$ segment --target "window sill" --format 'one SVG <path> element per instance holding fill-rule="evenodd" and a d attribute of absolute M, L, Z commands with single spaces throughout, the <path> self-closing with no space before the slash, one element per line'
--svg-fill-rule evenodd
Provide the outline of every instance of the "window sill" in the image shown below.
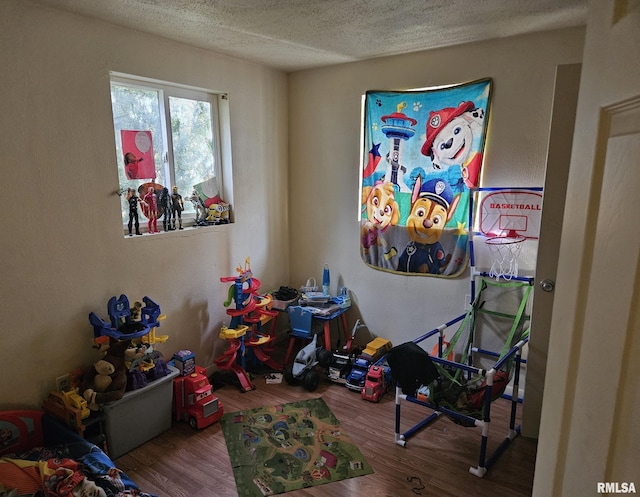
<path fill-rule="evenodd" d="M 211 228 L 228 226 L 235 223 L 231 222 L 221 223 L 214 223 L 202 225 L 197 225 L 192 221 L 185 223 L 184 228 L 180 229 L 178 228 L 165 231 L 162 227 L 157 232 L 149 233 L 145 223 L 144 227 L 140 226 L 140 235 L 136 234 L 134 230 L 133 234 L 129 234 L 126 224 L 123 228 L 124 239 L 137 239 L 161 236 L 159 237 L 171 236 L 180 233 L 187 233 L 197 231 L 207 231 Z"/>

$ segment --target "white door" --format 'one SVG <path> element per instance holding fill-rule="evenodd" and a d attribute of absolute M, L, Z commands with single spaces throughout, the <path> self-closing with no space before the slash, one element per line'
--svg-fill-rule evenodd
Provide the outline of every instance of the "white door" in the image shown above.
<path fill-rule="evenodd" d="M 640 154 L 640 4 L 637 0 L 593 0 L 590 6 L 579 98 L 558 266 L 533 494 L 537 497 L 582 496 L 627 489 L 632 485 L 640 493 L 640 364 L 637 359 L 640 353 Z"/>
<path fill-rule="evenodd" d="M 538 434 L 543 397 L 550 328 L 554 299 L 558 257 L 570 162 L 581 69 L 581 64 L 557 66 L 549 140 L 544 188 L 543 211 L 541 221 L 537 254 L 536 271 L 533 305 L 531 313 L 531 335 L 528 347 L 522 425 L 523 436 L 537 438 Z"/>

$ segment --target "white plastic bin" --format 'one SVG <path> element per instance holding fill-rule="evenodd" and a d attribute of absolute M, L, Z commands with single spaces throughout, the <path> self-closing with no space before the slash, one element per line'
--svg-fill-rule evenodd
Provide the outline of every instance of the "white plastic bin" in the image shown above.
<path fill-rule="evenodd" d="M 125 393 L 122 399 L 104 405 L 103 410 L 105 415 L 104 428 L 106 437 L 108 454 L 111 458 L 115 459 L 146 442 L 170 428 L 172 423 L 173 380 L 180 372 L 174 367 L 168 365 L 170 373 L 166 376 L 151 382 L 143 388 Z"/>

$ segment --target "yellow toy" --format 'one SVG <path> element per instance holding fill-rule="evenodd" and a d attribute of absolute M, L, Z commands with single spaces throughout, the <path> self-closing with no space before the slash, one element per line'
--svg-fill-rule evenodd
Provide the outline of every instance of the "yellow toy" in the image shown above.
<path fill-rule="evenodd" d="M 62 392 L 65 397 L 70 405 L 80 410 L 81 419 L 86 419 L 90 414 L 90 410 L 88 407 L 87 402 L 83 397 L 78 394 L 78 388 L 68 391 Z"/>

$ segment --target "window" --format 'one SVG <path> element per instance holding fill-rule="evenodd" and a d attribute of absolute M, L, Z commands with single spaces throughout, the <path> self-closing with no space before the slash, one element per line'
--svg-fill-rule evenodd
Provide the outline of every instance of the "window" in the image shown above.
<path fill-rule="evenodd" d="M 230 150 L 224 145 L 229 142 L 228 103 L 226 94 L 121 75 L 111 74 L 111 95 L 118 175 L 122 202 L 122 221 L 125 226 L 125 234 L 133 234 L 129 228 L 130 208 L 126 193 L 132 190 L 136 192 L 140 202 L 139 216 L 140 232 L 152 231 L 146 204 L 142 200 L 152 187 L 158 208 L 157 231 L 197 224 L 219 224 L 229 221 L 227 203 L 232 203 L 231 193 L 223 182 L 223 177 L 230 187 Z M 182 198 L 184 210 L 178 218 L 171 219 L 171 208 L 163 194 L 170 196 L 175 190 Z M 218 212 L 218 216 L 208 215 L 212 203 L 211 212 Z M 226 216 L 219 216 L 222 204 Z"/>

